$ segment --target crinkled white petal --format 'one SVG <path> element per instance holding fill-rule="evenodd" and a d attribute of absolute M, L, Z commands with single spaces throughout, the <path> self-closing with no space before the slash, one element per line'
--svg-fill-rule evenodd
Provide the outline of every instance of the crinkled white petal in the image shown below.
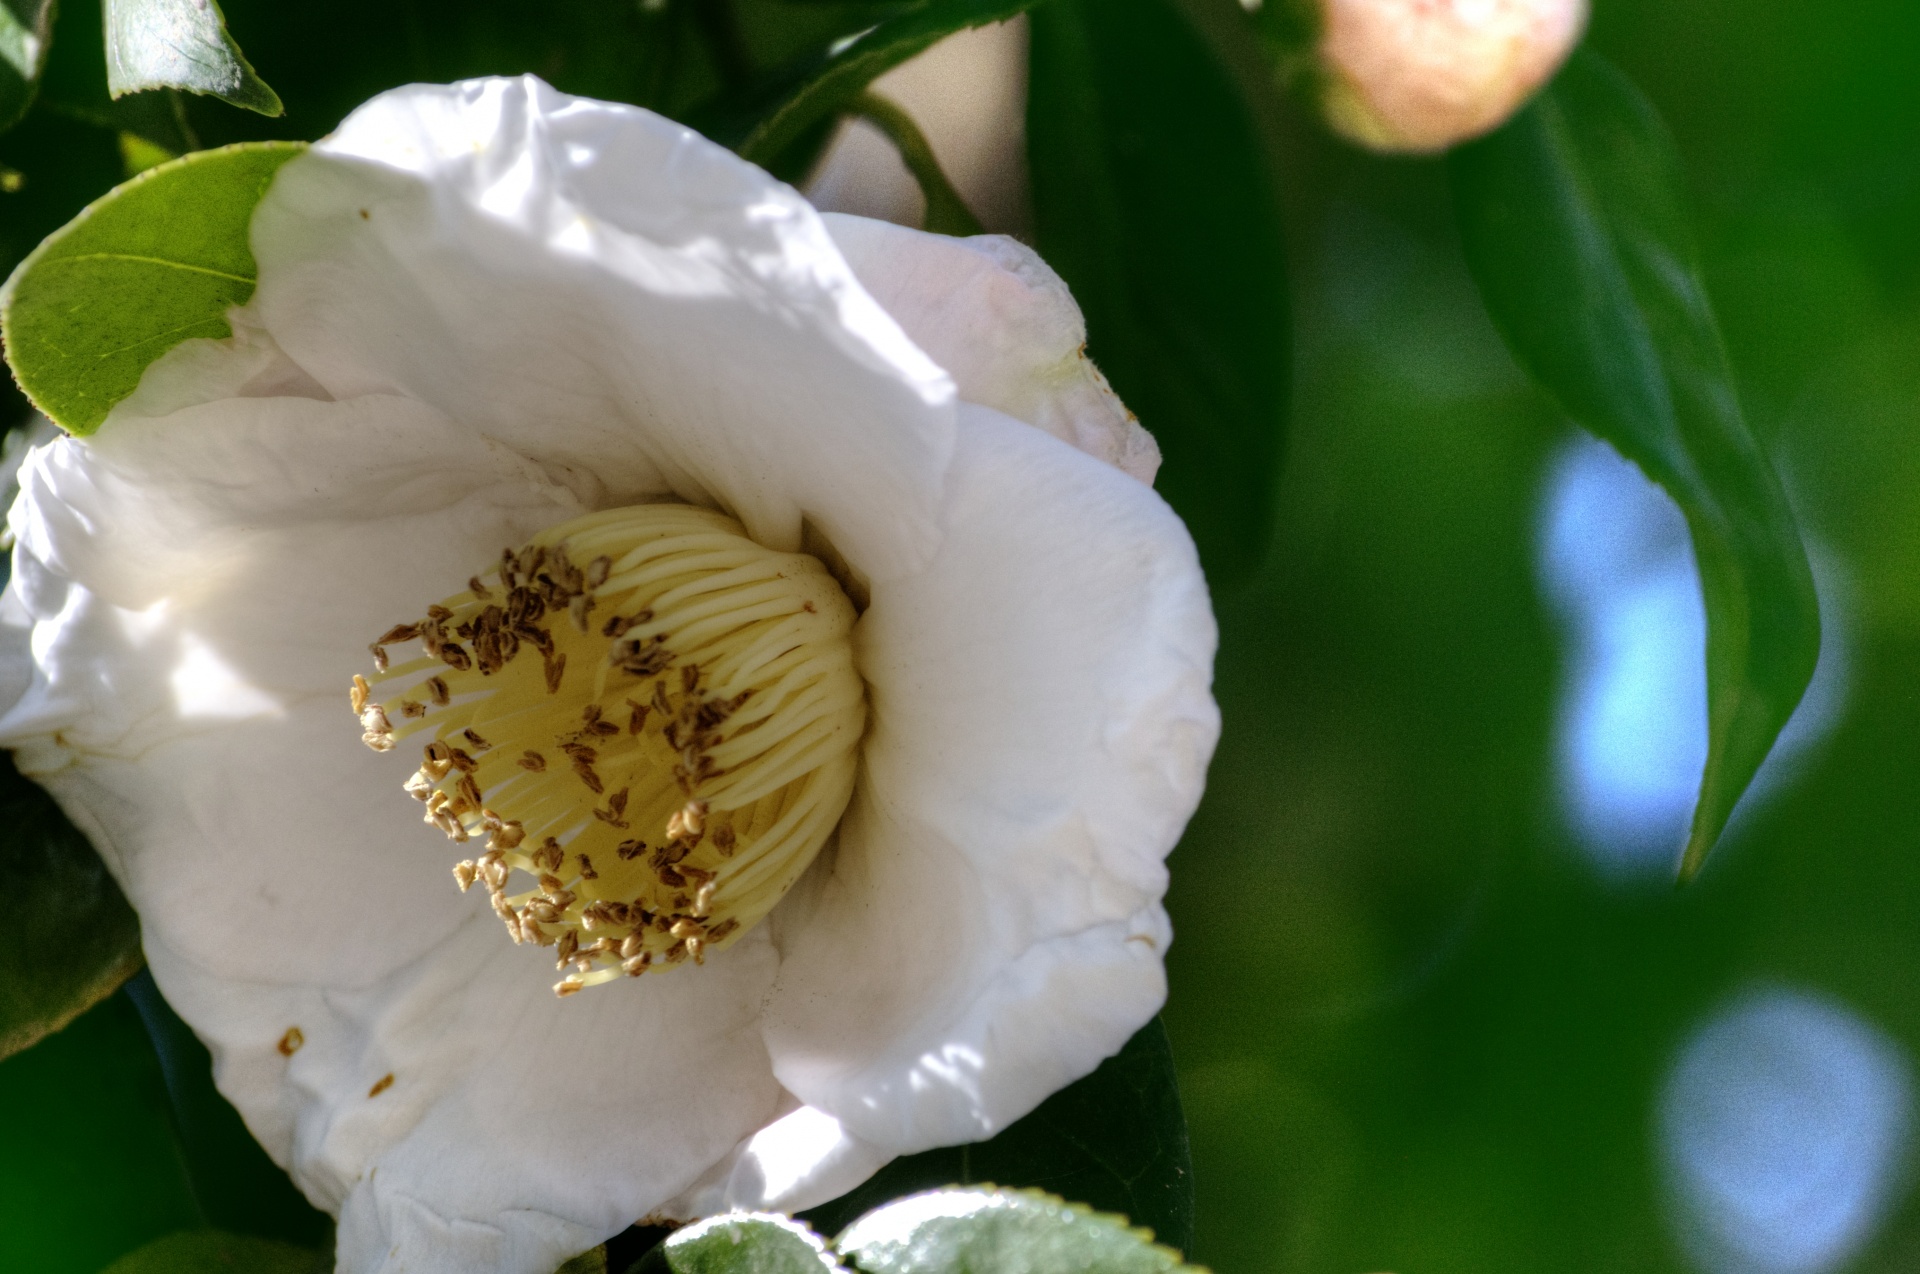
<path fill-rule="evenodd" d="M 967 407 L 942 509 L 943 546 L 923 573 L 878 588 L 857 636 L 873 712 L 864 774 L 830 871 L 818 871 L 775 913 L 783 961 L 766 1028 L 776 1074 L 789 1090 L 873 1144 L 901 1153 L 988 1136 L 1117 1051 L 1163 1002 L 1165 857 L 1196 806 L 1219 724 L 1209 685 L 1217 630 L 1187 530 L 1151 489 L 1047 436 L 985 408 Z"/>
<path fill-rule="evenodd" d="M 956 240 L 854 215 L 828 214 L 824 220 L 862 283 L 917 343 L 952 375 L 963 399 L 1021 419 L 1151 485 L 1161 459 L 1157 444 L 1118 398 L 1086 353 L 1085 320 L 1064 282 L 1034 251 L 1014 239 L 996 234 Z"/>
<path fill-rule="evenodd" d="M 664 494 L 729 510 L 765 545 L 793 551 L 808 520 L 871 578 L 913 568 L 933 547 L 932 509 L 952 436 L 953 383 L 858 284 L 815 213 L 797 193 L 692 132 L 639 109 L 569 97 L 530 77 L 395 89 L 360 108 L 331 137 L 283 168 L 252 223 L 261 281 L 251 306 L 288 355 L 337 398 L 396 391 L 418 399 L 544 463 L 594 475 L 613 504 Z"/>

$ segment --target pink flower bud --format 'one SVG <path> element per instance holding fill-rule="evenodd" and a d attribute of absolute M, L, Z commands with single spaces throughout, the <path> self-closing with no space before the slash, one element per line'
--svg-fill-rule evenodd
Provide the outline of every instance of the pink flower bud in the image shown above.
<path fill-rule="evenodd" d="M 1318 55 L 1321 107 L 1330 125 L 1348 138 L 1375 149 L 1391 151 L 1435 151 L 1488 131 L 1506 121 L 1557 69 L 1584 31 L 1587 0 L 1323 0 Z"/>

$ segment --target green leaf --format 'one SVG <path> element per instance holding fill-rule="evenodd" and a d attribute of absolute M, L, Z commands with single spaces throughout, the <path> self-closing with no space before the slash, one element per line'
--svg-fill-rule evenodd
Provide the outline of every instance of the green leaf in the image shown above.
<path fill-rule="evenodd" d="M 634 1274 L 842 1274 L 841 1267 L 820 1237 L 800 1223 L 778 1215 L 757 1213 L 733 1213 L 698 1222 L 675 1232 L 634 1265 Z"/>
<path fill-rule="evenodd" d="M 284 107 L 272 88 L 260 79 L 228 32 L 217 0 L 105 0 L 106 48 L 109 90 L 113 97 L 156 88 L 175 88 L 212 96 L 266 116 L 281 116 Z"/>
<path fill-rule="evenodd" d="M 332 1260 L 325 1254 L 269 1240 L 230 1234 L 211 1229 L 173 1234 L 146 1245 L 114 1262 L 102 1274 L 325 1274 L 332 1269 Z"/>
<path fill-rule="evenodd" d="M 1187 1269 L 1177 1253 L 1153 1243 L 1149 1232 L 1130 1228 L 1123 1217 L 1100 1214 L 1040 1192 L 1018 1192 L 988 1188 L 931 1192 L 895 1202 L 861 1218 L 835 1241 L 839 1250 L 861 1274 L 1176 1274 Z"/>
<path fill-rule="evenodd" d="M 46 240 L 17 268 L 0 294 L 0 328 L 16 379 L 37 407 L 69 432 L 81 436 L 95 430 L 113 406 L 133 392 L 147 366 L 175 345 L 196 337 L 222 338 L 231 335 L 225 311 L 251 297 L 257 272 L 247 235 L 251 214 L 280 166 L 305 148 L 299 143 L 255 143 L 202 152 L 154 168 L 111 191 Z"/>
<path fill-rule="evenodd" d="M 1032 70 L 1028 126 L 1038 249 L 1069 283 L 1088 317 L 1090 353 L 1162 448 L 1165 464 L 1156 486 L 1188 523 L 1215 587 L 1243 579 L 1262 558 L 1270 535 L 1289 393 L 1289 321 L 1278 191 L 1278 134 L 1271 76 L 1234 0 L 1055 0 L 1032 12 Z"/>
<path fill-rule="evenodd" d="M 608 1268 L 607 1250 L 604 1244 L 576 1256 L 561 1265 L 554 1274 L 607 1274 Z"/>
<path fill-rule="evenodd" d="M 19 1052 L 60 1028 L 119 988 L 142 963 L 138 921 L 89 841 L 69 823 L 44 790 L 17 772 L 10 756 L 0 757 L 0 890 L 9 900 L 9 920 L 0 939 L 0 1058 Z"/>
<path fill-rule="evenodd" d="M 1782 487 L 1744 418 L 1692 242 L 1677 149 L 1653 108 L 1626 78 L 1596 55 L 1582 50 L 1534 103 L 1492 136 L 1455 151 L 1449 163 L 1465 251 L 1494 320 L 1518 359 L 1578 423 L 1616 446 L 1673 496 L 1688 519 L 1707 613 L 1709 751 L 1680 872 L 1684 881 L 1698 871 L 1812 677 L 1820 644 L 1818 607 L 1806 553 Z"/>
<path fill-rule="evenodd" d="M 33 100 L 50 45 L 52 24 L 56 6 L 55 0 L 0 0 L 0 131 L 10 127 L 26 113 Z"/>
<path fill-rule="evenodd" d="M 874 79 L 958 31 L 1010 19 L 1031 7 L 1036 0 L 926 0 L 906 12 L 878 23 L 869 30 L 834 46 L 798 77 L 798 83 L 749 132 L 737 151 L 752 162 L 770 166 L 812 131 L 850 108 Z"/>
<path fill-rule="evenodd" d="M 860 1188 L 807 1214 L 808 1221 L 822 1233 L 835 1233 L 863 1213 L 891 1200 L 934 1187 L 992 1182 L 1009 1187 L 1035 1187 L 1085 1202 L 1099 1210 L 1127 1215 L 1168 1244 L 1183 1250 L 1191 1246 L 1193 1223 L 1191 1160 L 1171 1053 L 1162 1024 L 1156 1018 L 1092 1074 L 1065 1089 L 986 1143 L 937 1150 L 897 1159 Z"/>

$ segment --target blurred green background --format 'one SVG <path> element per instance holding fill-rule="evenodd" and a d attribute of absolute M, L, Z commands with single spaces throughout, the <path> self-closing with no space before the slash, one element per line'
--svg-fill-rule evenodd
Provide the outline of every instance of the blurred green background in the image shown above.
<path fill-rule="evenodd" d="M 1581 638 L 1541 580 L 1543 505 L 1574 433 L 1511 362 L 1485 316 L 1455 241 L 1442 163 L 1368 156 L 1328 139 L 1298 112 L 1286 117 L 1287 227 L 1295 322 L 1294 408 L 1268 565 L 1220 604 L 1225 734 L 1204 806 L 1174 858 L 1171 1032 L 1192 1132 L 1200 1210 L 1195 1259 L 1227 1274 L 1476 1274 L 1602 1271 L 1803 1274 L 1920 1269 L 1920 1214 L 1909 1188 L 1911 1073 L 1920 1044 L 1920 306 L 1920 13 L 1894 0 L 1838 6 L 1819 0 L 1599 0 L 1590 40 L 1640 82 L 1675 130 L 1692 180 L 1706 267 L 1752 420 L 1774 454 L 1819 552 L 1830 633 L 1846 669 L 1828 716 L 1692 888 L 1675 892 L 1660 861 L 1623 869 L 1569 820 L 1558 741 Z M 0 1069 L 0 1268 L 89 1274 L 139 1241 L 204 1220 L 170 1127 L 160 1065 L 125 994 Z M 0 246 L 11 260 L 120 175 L 107 135 L 53 117 L 0 139 L 0 161 L 30 174 L 21 193 L 0 195 Z M 239 0 L 227 11 L 257 67 L 291 102 L 328 74 Z M 378 68 L 340 78 L 340 111 L 380 85 Z M 261 136 L 318 131 L 202 112 Z M 32 180 L 55 156 L 71 187 Z"/>

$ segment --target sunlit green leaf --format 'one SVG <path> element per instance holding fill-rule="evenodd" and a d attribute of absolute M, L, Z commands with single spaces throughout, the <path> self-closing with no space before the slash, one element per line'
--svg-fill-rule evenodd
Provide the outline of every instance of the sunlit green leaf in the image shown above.
<path fill-rule="evenodd" d="M 1149 1233 L 1129 1227 L 1124 1217 L 1101 1214 L 1038 1192 L 972 1188 L 930 1192 L 897 1201 L 862 1217 L 835 1241 L 844 1258 L 863 1274 L 1174 1274 L 1185 1269 L 1177 1253 L 1153 1243 Z"/>
<path fill-rule="evenodd" d="M 1818 608 L 1805 550 L 1779 481 L 1744 419 L 1692 241 L 1678 151 L 1654 109 L 1625 77 L 1593 53 L 1581 52 L 1531 106 L 1494 135 L 1453 152 L 1451 170 L 1465 251 L 1495 321 L 1518 358 L 1577 422 L 1615 445 L 1672 495 L 1688 518 L 1707 611 L 1709 751 L 1681 871 L 1688 878 L 1699 869 L 1811 679 L 1820 643 Z"/>
<path fill-rule="evenodd" d="M 206 1230 L 179 1233 L 157 1240 L 114 1262 L 102 1274 L 326 1274 L 334 1265 L 329 1255 L 269 1240 Z"/>
<path fill-rule="evenodd" d="M 1269 71 L 1235 58 L 1236 25 L 1245 23 L 1236 0 L 1053 0 L 1032 13 L 1032 74 L 1028 126 L 1038 247 L 1071 286 L 1087 315 L 1090 353 L 1160 445 L 1166 461 L 1156 485 L 1187 521 L 1215 584 L 1239 580 L 1260 560 L 1268 541 L 1288 402 L 1289 326 Z M 1188 12 L 1226 32 L 1214 39 Z"/>
<path fill-rule="evenodd" d="M 152 169 L 110 192 L 49 238 L 16 269 L 0 296 L 0 327 L 15 376 L 35 405 L 75 435 L 93 432 L 115 404 L 135 390 L 147 365 L 185 339 L 230 335 L 225 311 L 251 297 L 257 272 L 246 233 L 252 212 L 280 165 L 303 149 L 298 143 L 262 143 L 201 152 Z"/>
<path fill-rule="evenodd" d="M 1156 1018 L 1092 1074 L 1045 1100 L 1036 1110 L 985 1143 L 940 1149 L 897 1159 L 849 1195 L 809 1212 L 808 1219 L 821 1233 L 836 1233 L 863 1213 L 891 1200 L 935 1187 L 990 1182 L 1004 1186 L 1039 1188 L 1129 1217 L 1153 1231 L 1162 1242 L 1183 1249 L 1192 1245 L 1193 1189 L 1186 1125 L 1181 1109 L 1172 1056 L 1163 1027 Z"/>
<path fill-rule="evenodd" d="M 115 97 L 148 89 L 175 88 L 213 96 L 264 115 L 282 115 L 283 105 L 273 90 L 257 75 L 229 33 L 217 0 L 105 0 L 107 69 L 110 94 Z"/>
<path fill-rule="evenodd" d="M 848 108 L 876 78 L 957 31 L 1007 20 L 1030 8 L 1036 0 L 927 0 L 906 12 L 881 22 L 867 31 L 834 47 L 801 77 L 797 86 L 759 120 L 738 148 L 743 156 L 761 165 L 773 162 L 817 127 Z"/>
<path fill-rule="evenodd" d="M 31 105 L 48 52 L 56 0 L 0 0 L 0 131 L 16 123 Z"/>
<path fill-rule="evenodd" d="M 608 1274 L 607 1248 L 602 1245 L 575 1256 L 560 1266 L 554 1274 Z"/>
<path fill-rule="evenodd" d="M 61 1027 L 112 993 L 141 966 L 138 921 L 89 841 L 70 824 L 42 789 L 18 773 L 9 757 L 0 757 L 0 889 L 8 900 L 8 922 L 0 932 L 0 1058 L 22 1050 Z"/>
<path fill-rule="evenodd" d="M 636 1274 L 838 1274 L 842 1270 L 822 1239 L 803 1224 L 775 1214 L 736 1213 L 708 1219 L 677 1231 L 635 1265 Z"/>

